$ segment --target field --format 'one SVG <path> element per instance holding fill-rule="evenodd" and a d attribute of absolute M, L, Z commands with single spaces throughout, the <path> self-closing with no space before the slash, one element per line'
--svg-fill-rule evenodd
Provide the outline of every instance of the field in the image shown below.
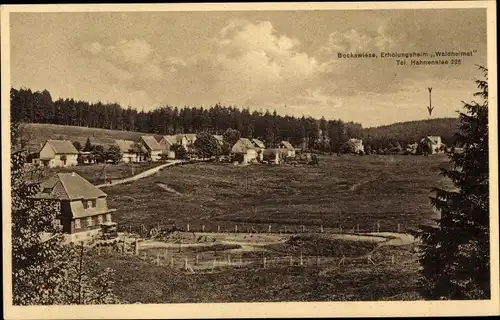
<path fill-rule="evenodd" d="M 443 156 L 418 157 L 414 156 L 326 156 L 321 158 L 318 166 L 260 165 L 242 166 L 202 163 L 168 168 L 154 176 L 131 183 L 102 189 L 108 194 L 109 207 L 118 209 L 115 218 L 123 228 L 155 224 L 165 225 L 176 224 L 179 228 L 186 229 L 188 222 L 192 230 L 199 230 L 204 225 L 207 231 L 215 231 L 218 225 L 221 231 L 232 231 L 237 224 L 240 231 L 267 230 L 270 224 L 273 231 L 306 231 L 319 230 L 322 226 L 327 229 L 350 229 L 357 228 L 361 231 L 376 231 L 376 223 L 381 231 L 396 232 L 399 224 L 402 231 L 431 221 L 435 215 L 429 203 L 430 189 L 436 186 L 446 186 L 450 183 L 438 175 L 439 168 L 447 165 L 447 158 Z"/>
<path fill-rule="evenodd" d="M 41 124 L 32 123 L 23 125 L 23 135 L 29 139 L 28 146 L 29 150 L 34 152 L 39 150 L 42 144 L 49 139 L 63 139 L 73 141 L 79 141 L 83 146 L 89 137 L 93 144 L 100 144 L 106 146 L 113 144 L 115 140 L 119 139 L 128 140 L 137 140 L 142 135 L 151 135 L 137 132 L 113 130 L 94 128 L 48 124 Z"/>
<path fill-rule="evenodd" d="M 75 172 L 93 184 L 99 184 L 104 183 L 104 173 L 105 171 L 107 181 L 114 179 L 119 179 L 131 176 L 142 172 L 160 164 L 138 163 L 131 164 L 123 163 L 119 163 L 117 164 L 100 164 L 82 165 L 64 168 L 42 168 L 42 173 L 44 177 L 49 177 L 57 173 L 68 172 Z"/>
<path fill-rule="evenodd" d="M 238 166 L 230 164 L 202 163 L 171 167 L 153 176 L 132 183 L 106 188 L 109 206 L 118 209 L 115 218 L 123 231 L 176 225 L 181 231 L 161 233 L 158 238 L 141 242 L 139 256 L 109 253 L 96 257 L 102 267 L 111 267 L 116 270 L 115 289 L 122 301 L 148 303 L 289 301 L 418 300 L 418 257 L 413 240 L 408 241 L 402 232 L 431 222 L 436 215 L 429 203 L 432 186 L 450 187 L 450 182 L 439 175 L 439 168 L 448 166 L 445 156 L 321 156 L 318 166 L 262 165 Z"/>
<path fill-rule="evenodd" d="M 419 299 L 417 280 L 417 264 L 412 245 L 378 245 L 371 241 L 358 241 L 334 239 L 328 239 L 328 236 L 308 235 L 305 236 L 291 236 L 277 246 L 265 243 L 271 239 L 252 239 L 260 246 L 259 250 L 243 250 L 230 245 L 206 244 L 199 246 L 185 246 L 181 251 L 169 246 L 160 248 L 158 243 L 149 243 L 138 256 L 115 253 L 102 254 L 94 258 L 102 268 L 110 267 L 116 271 L 114 290 L 122 301 L 130 303 L 171 303 L 297 301 L 414 300 Z M 372 253 L 374 263 L 368 262 L 363 258 L 359 260 L 349 260 L 344 264 L 339 263 L 342 256 L 354 257 L 363 256 Z M 298 239 L 302 242 L 303 255 L 302 264 L 295 253 Z M 185 258 L 194 268 L 194 272 L 184 272 L 183 267 Z M 218 234 L 218 241 L 238 236 L 226 234 Z M 212 260 L 218 260 L 216 269 L 211 268 Z M 264 266 L 261 262 L 265 256 L 268 260 Z M 167 259 L 162 258 L 167 247 Z M 200 259 L 198 264 L 194 259 L 195 255 Z M 241 233 L 239 237 L 250 237 Z M 322 252 L 321 256 L 316 256 L 317 252 Z M 233 263 L 227 259 L 231 255 Z M 293 261 L 289 263 L 289 257 L 293 257 Z M 395 257 L 392 263 L 390 257 Z"/>

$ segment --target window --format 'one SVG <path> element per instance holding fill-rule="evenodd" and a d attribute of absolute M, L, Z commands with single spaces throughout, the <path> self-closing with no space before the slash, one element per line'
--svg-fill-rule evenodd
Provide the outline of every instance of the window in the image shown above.
<path fill-rule="evenodd" d="M 109 214 L 106 214 L 106 220 L 107 222 L 111 222 L 111 214 L 107 213 Z"/>
<path fill-rule="evenodd" d="M 92 207 L 96 207 L 96 200 L 92 200 Z"/>
<path fill-rule="evenodd" d="M 74 228 L 76 229 L 80 229 L 81 227 L 80 219 L 75 219 L 74 224 Z"/>
<path fill-rule="evenodd" d="M 84 209 L 86 209 L 96 207 L 96 200 L 84 200 L 82 201 Z"/>
<path fill-rule="evenodd" d="M 86 201 L 82 201 L 82 202 L 84 209 L 88 209 L 88 202 Z"/>
<path fill-rule="evenodd" d="M 104 216 L 100 215 L 98 217 L 98 223 L 101 224 L 103 223 L 103 217 Z"/>
<path fill-rule="evenodd" d="M 92 217 L 88 217 L 87 220 L 87 226 L 89 226 L 89 227 L 93 225 L 93 221 Z"/>
<path fill-rule="evenodd" d="M 43 193 L 47 193 L 47 194 L 52 192 L 53 188 L 44 188 L 42 192 Z"/>

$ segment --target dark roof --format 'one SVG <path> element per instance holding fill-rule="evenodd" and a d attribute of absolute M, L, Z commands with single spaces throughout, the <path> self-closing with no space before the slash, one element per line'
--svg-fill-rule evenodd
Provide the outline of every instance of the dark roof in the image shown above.
<path fill-rule="evenodd" d="M 251 140 L 254 145 L 259 148 L 264 149 L 265 147 L 264 143 L 260 140 L 256 139 L 253 139 Z"/>
<path fill-rule="evenodd" d="M 108 196 L 104 192 L 73 171 L 72 173 L 59 173 L 40 184 L 40 191 L 34 198 L 40 198 L 64 200 L 91 199 Z"/>
<path fill-rule="evenodd" d="M 67 140 L 54 140 L 51 139 L 47 140 L 46 144 L 49 144 L 53 149 L 56 154 L 78 154 L 78 150 L 76 149 L 71 141 Z"/>
<path fill-rule="evenodd" d="M 176 144 L 177 142 L 177 140 L 175 136 L 171 135 L 164 135 L 160 141 L 160 143 L 163 141 L 167 142 L 171 144 Z"/>
<path fill-rule="evenodd" d="M 160 144 L 157 141 L 154 136 L 141 136 L 141 138 L 144 143 L 148 149 L 154 151 L 158 151 L 162 150 L 162 148 Z"/>
<path fill-rule="evenodd" d="M 293 146 L 289 143 L 291 142 L 285 141 L 281 141 L 281 143 L 286 149 L 291 150 L 295 150 Z"/>

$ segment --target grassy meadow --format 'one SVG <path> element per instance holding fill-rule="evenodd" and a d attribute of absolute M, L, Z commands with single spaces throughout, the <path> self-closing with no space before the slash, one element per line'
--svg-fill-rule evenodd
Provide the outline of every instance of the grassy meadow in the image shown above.
<path fill-rule="evenodd" d="M 143 133 L 128 131 L 113 130 L 62 125 L 30 123 L 22 125 L 22 134 L 29 140 L 28 145 L 28 149 L 33 152 L 37 152 L 45 141 L 49 139 L 60 139 L 74 141 L 79 141 L 83 147 L 88 138 L 90 138 L 92 144 L 99 144 L 107 147 L 112 144 L 118 139 L 129 140 L 137 140 L 142 135 L 151 135 Z"/>
<path fill-rule="evenodd" d="M 102 189 L 108 194 L 108 206 L 119 209 L 114 217 L 123 227 L 156 224 L 174 224 L 185 229 L 188 222 L 193 230 L 205 225 L 207 231 L 216 229 L 219 224 L 222 231 L 233 230 L 236 223 L 243 232 L 253 227 L 257 230 L 266 230 L 270 224 L 275 231 L 300 231 L 303 225 L 306 230 L 315 230 L 321 227 L 351 229 L 359 225 L 360 231 L 373 231 L 378 222 L 382 231 L 396 231 L 398 223 L 402 230 L 430 222 L 435 215 L 429 203 L 430 189 L 436 186 L 446 187 L 450 183 L 439 175 L 439 168 L 447 165 L 447 158 L 443 156 L 322 156 L 318 166 L 264 165 L 236 166 L 229 164 L 202 163 L 171 167 L 151 177 L 131 183 Z M 158 183 L 168 186 L 170 190 L 160 187 Z"/>

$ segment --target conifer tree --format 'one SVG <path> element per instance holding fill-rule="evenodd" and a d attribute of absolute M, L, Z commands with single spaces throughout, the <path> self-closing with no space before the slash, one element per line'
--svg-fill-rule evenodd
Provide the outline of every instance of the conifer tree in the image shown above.
<path fill-rule="evenodd" d="M 440 217 L 436 220 L 437 226 L 422 227 L 418 236 L 422 240 L 420 261 L 422 266 L 421 286 L 424 297 L 428 299 L 488 299 L 490 295 L 489 209 L 489 172 L 488 149 L 488 92 L 487 69 L 479 67 L 485 74 L 485 80 L 476 80 L 479 90 L 474 96 L 481 97 L 481 102 L 463 103 L 465 111 L 460 113 L 459 132 L 456 137 L 457 144 L 465 149 L 462 153 L 448 153 L 452 169 L 442 169 L 441 174 L 453 182 L 456 190 L 433 189 L 437 194 L 431 198 L 431 203 L 440 213 Z"/>

